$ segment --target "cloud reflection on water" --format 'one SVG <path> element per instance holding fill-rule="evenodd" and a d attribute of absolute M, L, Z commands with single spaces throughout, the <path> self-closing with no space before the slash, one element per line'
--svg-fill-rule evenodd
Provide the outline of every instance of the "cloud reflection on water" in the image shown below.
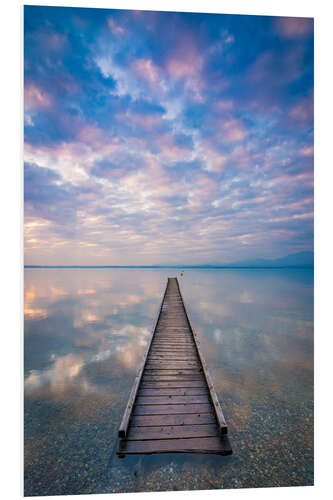
<path fill-rule="evenodd" d="M 138 273 L 131 271 L 60 271 L 45 271 L 27 272 L 25 299 L 26 342 L 29 347 L 29 336 L 43 337 L 45 348 L 34 354 L 43 359 L 43 369 L 39 370 L 30 366 L 26 375 L 26 389 L 28 394 L 47 385 L 52 393 L 58 388 L 62 393 L 66 384 L 81 383 L 82 368 L 88 364 L 110 360 L 117 362 L 123 371 L 131 373 L 138 369 L 144 349 L 148 341 L 153 319 L 153 312 L 159 303 L 166 272 L 145 272 L 145 279 Z M 213 272 L 187 271 L 181 285 L 190 309 L 191 318 L 199 335 L 217 387 L 225 388 L 236 373 L 247 382 L 242 385 L 246 399 L 258 392 L 258 385 L 263 388 L 261 373 L 269 380 L 276 371 L 283 380 L 292 377 L 288 372 L 298 367 L 312 373 L 313 325 L 311 317 L 306 317 L 312 305 L 311 287 L 305 287 L 295 279 L 283 278 L 280 273 L 272 286 L 271 273 L 261 272 L 261 276 L 254 279 L 249 273 Z M 57 349 L 47 343 L 50 336 L 59 337 Z M 252 377 L 253 392 L 249 382 Z M 76 288 L 79 278 L 81 286 Z"/>
<path fill-rule="evenodd" d="M 91 492 L 92 483 L 97 492 L 110 492 L 115 487 L 105 482 L 104 468 L 116 439 L 119 422 L 151 332 L 151 328 L 168 276 L 180 275 L 176 270 L 163 270 L 68 269 L 64 270 L 26 270 L 25 285 L 25 445 L 26 473 L 30 484 L 40 484 L 39 490 L 46 494 Z M 210 485 L 234 487 L 234 477 L 244 486 L 260 486 L 310 484 L 312 479 L 313 422 L 312 418 L 313 380 L 313 276 L 311 271 L 216 271 L 185 270 L 184 276 L 179 278 L 182 292 L 187 305 L 191 321 L 201 340 L 201 347 L 227 420 L 234 450 L 233 460 L 216 463 L 207 457 L 199 464 L 189 456 L 183 463 L 189 468 L 189 477 L 193 477 L 192 465 L 197 472 L 197 477 L 207 477 Z M 88 463 L 94 480 L 83 485 L 81 464 Z M 142 476 L 142 490 L 147 491 L 146 480 L 158 470 L 157 466 Z M 282 462 L 278 460 L 277 454 L 284 457 Z M 137 491 L 133 485 L 127 491 Z M 289 476 L 292 469 L 297 476 Z"/>
<path fill-rule="evenodd" d="M 234 401 L 240 399 L 243 406 L 265 395 L 288 399 L 290 391 L 297 387 L 298 397 L 312 397 L 313 355 L 313 304 L 312 271 L 307 270 L 281 271 L 262 270 L 236 271 L 187 272 L 183 287 L 183 291 L 189 310 L 193 325 L 202 338 L 201 344 L 214 381 L 221 398 L 227 397 Z M 301 376 L 301 380 L 296 381 L 296 376 Z"/>
<path fill-rule="evenodd" d="M 154 280 L 151 289 L 145 280 L 135 281 L 136 275 L 129 275 L 130 284 L 120 273 L 110 273 L 110 279 L 105 279 L 105 274 L 89 270 L 80 272 L 80 287 L 76 289 L 78 275 L 77 271 L 40 271 L 26 273 L 25 296 L 26 374 L 25 384 L 26 396 L 42 389 L 50 394 L 63 394 L 67 386 L 71 387 L 76 384 L 81 391 L 91 392 L 91 387 L 83 375 L 85 367 L 110 360 L 117 365 L 120 377 L 124 372 L 131 373 L 138 369 L 144 349 L 149 338 L 153 316 L 159 302 L 162 289 L 158 289 Z M 31 339 L 36 345 L 34 353 L 42 362 L 42 370 L 32 366 L 29 356 L 29 348 Z M 93 390 L 99 391 L 98 384 Z M 62 293 L 54 293 L 58 289 Z M 59 340 L 55 345 L 54 339 Z"/>

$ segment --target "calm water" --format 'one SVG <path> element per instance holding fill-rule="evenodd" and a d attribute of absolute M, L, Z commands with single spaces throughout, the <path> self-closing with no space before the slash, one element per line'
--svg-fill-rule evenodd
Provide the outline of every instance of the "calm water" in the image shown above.
<path fill-rule="evenodd" d="M 197 489 L 313 485 L 313 272 L 309 270 L 186 270 L 180 281 L 181 289 L 193 325 L 201 339 L 201 346 L 225 414 L 234 454 L 228 457 L 179 455 L 167 455 L 118 458 L 115 453 L 117 431 L 134 379 L 151 332 L 152 325 L 168 276 L 180 275 L 178 270 L 74 269 L 25 270 L 25 495 L 47 495 Z"/>

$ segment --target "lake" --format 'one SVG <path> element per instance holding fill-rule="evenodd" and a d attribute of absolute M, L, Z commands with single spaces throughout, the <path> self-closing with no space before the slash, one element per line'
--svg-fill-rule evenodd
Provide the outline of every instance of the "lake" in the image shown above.
<path fill-rule="evenodd" d="M 25 343 L 24 388 L 25 496 L 150 491 L 313 485 L 313 270 L 291 269 L 186 269 L 182 278 L 178 269 L 25 269 Z M 168 276 L 177 276 L 192 325 L 200 338 L 202 352 L 205 358 L 227 421 L 233 456 L 173 454 L 119 458 L 116 454 L 117 432 L 126 403 L 152 329 Z"/>

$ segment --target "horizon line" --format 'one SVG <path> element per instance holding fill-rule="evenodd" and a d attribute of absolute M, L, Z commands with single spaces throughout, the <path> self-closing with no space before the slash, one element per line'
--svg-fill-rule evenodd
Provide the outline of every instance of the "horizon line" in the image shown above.
<path fill-rule="evenodd" d="M 24 269 L 35 268 L 63 268 L 67 269 L 76 268 L 99 268 L 103 269 L 108 268 L 144 268 L 148 269 L 159 268 L 190 269 L 197 268 L 206 269 L 210 268 L 211 269 L 264 269 L 297 268 L 303 268 L 310 269 L 314 268 L 314 265 L 237 265 L 227 265 L 229 264 L 221 265 L 186 265 L 182 266 L 177 264 L 178 265 L 24 265 Z"/>

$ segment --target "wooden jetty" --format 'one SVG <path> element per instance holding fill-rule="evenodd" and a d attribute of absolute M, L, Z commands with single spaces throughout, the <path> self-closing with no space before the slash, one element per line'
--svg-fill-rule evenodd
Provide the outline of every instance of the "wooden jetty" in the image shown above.
<path fill-rule="evenodd" d="M 135 380 L 121 423 L 118 434 L 119 438 L 118 456 L 123 457 L 128 454 L 187 453 L 209 453 L 228 455 L 233 452 L 227 435 L 227 426 L 205 362 L 200 351 L 199 341 L 190 323 L 180 290 L 177 278 L 169 278 L 159 310 L 155 326 L 145 354 L 143 363 Z"/>

